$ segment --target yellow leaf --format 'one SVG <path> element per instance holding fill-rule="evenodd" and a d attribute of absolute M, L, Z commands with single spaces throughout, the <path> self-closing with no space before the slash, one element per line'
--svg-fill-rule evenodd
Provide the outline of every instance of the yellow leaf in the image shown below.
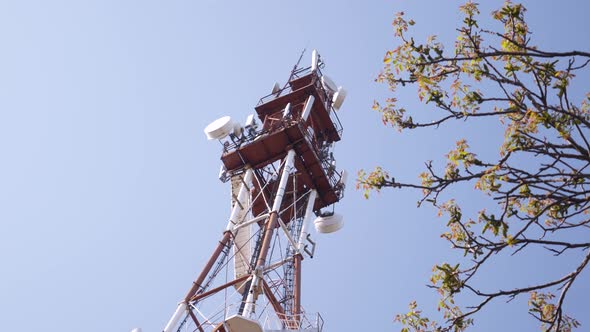
<path fill-rule="evenodd" d="M 392 55 L 391 51 L 387 51 L 383 61 L 386 64 L 388 64 L 392 62 Z"/>

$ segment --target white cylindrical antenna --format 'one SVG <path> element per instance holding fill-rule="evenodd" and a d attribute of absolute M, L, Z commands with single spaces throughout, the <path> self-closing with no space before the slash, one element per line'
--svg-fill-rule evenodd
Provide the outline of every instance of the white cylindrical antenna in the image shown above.
<path fill-rule="evenodd" d="M 204 132 L 209 140 L 218 139 L 223 139 L 234 129 L 234 125 L 232 121 L 230 116 L 224 116 L 214 121 L 204 128 Z"/>
<path fill-rule="evenodd" d="M 233 134 L 237 137 L 241 137 L 242 135 L 243 128 L 242 127 L 239 123 L 234 123 L 233 132 Z"/>
<path fill-rule="evenodd" d="M 251 115 L 248 115 L 246 120 L 245 125 L 246 128 L 255 126 L 255 115 L 253 114 L 249 114 Z"/>
<path fill-rule="evenodd" d="M 169 332 L 176 331 L 176 327 L 178 323 L 182 317 L 185 313 L 187 306 L 185 302 L 180 302 L 182 303 L 179 303 L 175 312 L 165 327 L 163 331 L 164 332 Z"/>
<path fill-rule="evenodd" d="M 142 329 L 140 328 L 135 328 L 130 332 L 142 332 Z"/>
<path fill-rule="evenodd" d="M 313 95 L 310 95 L 307 100 L 305 104 L 303 112 L 301 117 L 304 122 L 308 120 L 307 119 L 312 109 L 313 104 L 315 99 Z"/>
<path fill-rule="evenodd" d="M 293 167 L 295 154 L 295 150 L 288 150 L 287 156 L 285 160 L 285 164 L 282 172 L 274 202 L 271 212 L 275 211 L 279 212 L 282 201 L 287 183 L 288 178 L 291 171 Z"/>
<path fill-rule="evenodd" d="M 288 103 L 285 108 L 283 114 L 283 118 L 285 118 L 290 115 L 291 103 Z"/>
<path fill-rule="evenodd" d="M 313 209 L 317 194 L 316 190 L 311 190 L 308 200 L 304 217 L 303 223 L 298 241 L 298 249 L 301 253 L 304 247 L 304 243 L 308 233 L 308 226 L 313 216 Z"/>
<path fill-rule="evenodd" d="M 339 110 L 343 103 L 346 97 L 347 93 L 347 92 L 344 88 L 340 87 L 338 87 L 338 90 L 334 95 L 332 99 L 333 103 L 333 106 L 335 110 Z"/>
<path fill-rule="evenodd" d="M 318 66 L 319 59 L 317 50 L 314 49 L 312 52 L 312 56 L 311 69 L 313 71 L 317 70 Z"/>
<path fill-rule="evenodd" d="M 339 230 L 343 227 L 343 216 L 339 214 L 334 213 L 334 214 L 330 216 L 320 217 L 316 218 L 314 222 L 315 229 L 320 233 L 331 233 L 335 232 Z"/>

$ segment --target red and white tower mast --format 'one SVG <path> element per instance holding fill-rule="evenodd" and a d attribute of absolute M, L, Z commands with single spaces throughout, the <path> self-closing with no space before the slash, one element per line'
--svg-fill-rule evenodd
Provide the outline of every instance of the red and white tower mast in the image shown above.
<path fill-rule="evenodd" d="M 262 98 L 255 108 L 257 115 L 249 115 L 244 126 L 235 123 L 227 116 L 214 121 L 204 130 L 208 138 L 220 140 L 223 147 L 220 180 L 232 183 L 232 201 L 230 217 L 219 241 L 210 258 L 164 328 L 164 332 L 181 331 L 257 332 L 268 331 L 321 331 L 323 323 L 320 315 L 306 312 L 302 304 L 302 263 L 305 257 L 314 257 L 315 243 L 310 237 L 309 226 L 313 218 L 316 230 L 321 233 L 330 233 L 342 228 L 342 217 L 334 212 L 334 205 L 342 198 L 346 180 L 346 173 L 337 169 L 333 153 L 334 145 L 341 139 L 342 127 L 337 115 L 347 92 L 322 73 L 324 63 L 314 49 L 311 67 L 300 68 L 296 65 L 284 87 L 275 84 L 272 93 Z"/>

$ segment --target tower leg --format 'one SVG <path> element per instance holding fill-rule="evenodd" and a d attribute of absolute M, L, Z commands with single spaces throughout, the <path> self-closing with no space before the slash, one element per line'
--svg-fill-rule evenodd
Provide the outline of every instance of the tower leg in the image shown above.
<path fill-rule="evenodd" d="M 245 317 L 249 317 L 254 312 L 256 299 L 259 287 L 261 287 L 260 279 L 262 276 L 274 229 L 276 226 L 279 215 L 278 214 L 282 203 L 289 175 L 294 164 L 295 150 L 289 150 L 285 159 L 285 163 L 282 172 L 277 192 L 270 215 L 266 223 L 265 231 L 260 253 L 256 262 L 256 266 L 253 272 L 253 277 L 248 294 L 242 315 Z"/>
<path fill-rule="evenodd" d="M 276 227 L 278 216 L 278 212 L 272 211 L 266 224 L 264 236 L 259 256 L 257 261 L 255 270 L 253 272 L 253 277 L 248 294 L 242 316 L 249 318 L 254 311 L 256 299 L 259 288 L 261 285 L 261 279 L 266 259 L 272 238 L 274 229 Z"/>
<path fill-rule="evenodd" d="M 301 268 L 301 262 L 303 258 L 301 254 L 297 253 L 294 257 L 294 268 L 295 272 L 294 279 L 294 304 L 292 313 L 294 317 L 295 321 L 295 325 L 298 329 L 300 323 L 301 315 L 301 283 L 302 279 Z"/>
<path fill-rule="evenodd" d="M 203 282 L 206 277 L 222 251 L 229 241 L 231 237 L 231 231 L 226 231 L 223 236 L 206 265 L 198 277 L 193 284 L 193 285 L 185 297 L 184 302 L 188 303 L 202 285 Z"/>
<path fill-rule="evenodd" d="M 226 231 L 223 235 L 212 255 L 202 271 L 194 282 L 191 288 L 187 294 L 182 302 L 178 304 L 177 308 L 173 315 L 165 327 L 163 331 L 165 332 L 169 332 L 173 331 L 178 323 L 182 316 L 188 308 L 188 304 L 190 300 L 197 292 L 202 285 L 204 280 L 210 271 L 212 267 L 217 260 L 220 254 L 224 248 L 228 243 L 231 237 L 231 231 Z"/>
<path fill-rule="evenodd" d="M 184 302 L 179 303 L 176 310 L 164 329 L 163 332 L 169 332 L 173 331 L 185 312 L 187 308 L 187 304 L 183 301 Z"/>

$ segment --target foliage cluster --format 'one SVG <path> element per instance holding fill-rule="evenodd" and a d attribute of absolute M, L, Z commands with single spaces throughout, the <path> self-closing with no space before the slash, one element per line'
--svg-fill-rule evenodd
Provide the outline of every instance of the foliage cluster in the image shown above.
<path fill-rule="evenodd" d="M 529 295 L 529 313 L 539 320 L 543 331 L 570 331 L 581 323 L 564 313 L 564 303 L 572 286 L 590 259 L 590 242 L 580 241 L 579 232 L 587 232 L 590 221 L 590 145 L 587 137 L 590 132 L 590 92 L 577 101 L 571 85 L 577 73 L 584 71 L 590 61 L 590 53 L 581 51 L 555 52 L 542 50 L 532 45 L 530 29 L 525 20 L 524 5 L 507 2 L 498 10 L 492 13 L 492 18 L 503 26 L 502 32 L 481 28 L 477 3 L 469 2 L 460 7 L 464 18 L 455 43 L 449 53 L 434 35 L 421 44 L 408 34 L 415 22 L 399 12 L 392 23 L 399 45 L 384 55 L 384 68 L 377 81 L 388 85 L 393 95 L 402 86 L 416 86 L 419 100 L 437 110 L 428 113 L 435 118 L 422 122 L 414 120 L 418 110 L 409 111 L 399 105 L 395 96 L 374 104 L 373 109 L 381 113 L 383 123 L 401 131 L 422 128 L 436 128 L 456 119 L 467 125 L 480 118 L 496 119 L 505 127 L 505 134 L 496 159 L 484 160 L 471 150 L 466 140 L 460 139 L 447 155 L 444 171 L 439 172 L 429 160 L 418 184 L 398 182 L 379 166 L 370 172 L 360 171 L 357 186 L 365 191 L 366 198 L 371 191 L 387 188 L 412 188 L 421 190 L 423 195 L 419 204 L 430 203 L 448 217 L 447 230 L 442 236 L 470 260 L 466 266 L 445 263 L 434 266 L 431 282 L 440 294 L 439 310 L 443 312 L 445 320 L 440 324 L 423 317 L 415 302 L 410 303 L 410 311 L 395 318 L 404 325 L 402 331 L 462 331 L 474 323 L 473 317 L 491 301 L 500 298 L 509 300 L 523 294 Z M 581 259 L 574 271 L 565 271 L 559 278 L 548 280 L 539 279 L 531 286 L 516 285 L 508 290 L 480 290 L 473 283 L 473 279 L 493 255 L 503 252 L 515 254 L 533 247 L 543 247 L 548 254 L 560 256 L 566 251 L 579 250 Z M 469 183 L 489 197 L 492 203 L 473 216 L 463 215 L 461 206 L 454 200 L 445 200 L 445 194 L 453 187 L 462 183 Z M 479 301 L 466 307 L 455 304 L 455 296 L 462 291 L 474 294 Z"/>

